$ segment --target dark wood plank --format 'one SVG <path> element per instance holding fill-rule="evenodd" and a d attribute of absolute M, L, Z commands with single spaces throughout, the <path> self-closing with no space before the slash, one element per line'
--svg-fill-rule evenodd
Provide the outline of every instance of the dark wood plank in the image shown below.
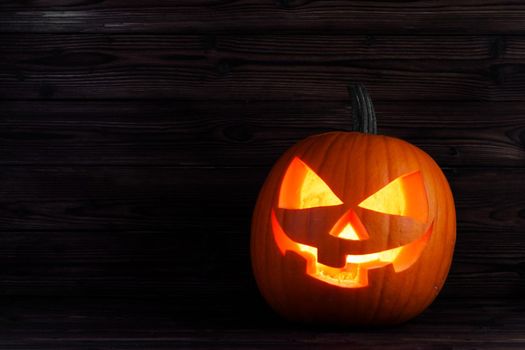
<path fill-rule="evenodd" d="M 207 50 L 213 52 L 219 59 L 246 60 L 262 60 L 271 57 L 277 61 L 315 62 L 332 63 L 340 61 L 373 60 L 412 60 L 416 59 L 447 60 L 483 60 L 503 58 L 511 60 L 523 60 L 525 53 L 525 40 L 524 36 L 486 35 L 468 35 L 454 36 L 432 35 L 354 35 L 327 35 L 259 34 L 257 35 L 217 35 L 210 37 L 203 37 L 203 42 L 207 43 Z"/>
<path fill-rule="evenodd" d="M 3 319 L 2 345 L 10 349 L 122 349 L 137 348 L 148 349 L 203 348 L 226 349 L 238 348 L 323 349 L 369 349 L 376 348 L 396 350 L 403 349 L 521 349 L 525 344 L 523 333 L 525 329 L 524 300 L 451 300 L 439 299 L 419 317 L 408 323 L 395 327 L 375 329 L 339 329 L 332 327 L 308 327 L 287 323 L 261 309 L 256 299 L 240 300 L 228 312 L 224 312 L 220 302 L 216 302 L 214 307 L 206 309 L 201 308 L 198 300 L 188 300 L 187 306 L 166 301 L 162 304 L 144 300 L 137 301 L 123 299 L 119 304 L 110 299 L 88 299 L 70 298 L 59 300 L 51 298 L 9 298 L 4 300 L 0 313 Z"/>
<path fill-rule="evenodd" d="M 1 274 L 3 295 L 49 295 L 100 297 L 136 297 L 173 298 L 175 303 L 184 303 L 184 299 L 197 298 L 211 303 L 216 297 L 225 300 L 244 295 L 254 296 L 258 294 L 251 273 L 250 262 L 246 252 L 248 244 L 230 229 L 207 229 L 223 237 L 222 241 L 206 233 L 205 229 L 185 227 L 167 232 L 72 232 L 55 233 L 51 232 L 16 233 L 4 234 L 1 239 L 8 244 L 4 251 L 10 255 L 1 259 L 6 268 Z M 226 241 L 230 241 L 232 246 L 227 248 Z M 182 237 L 184 231 L 188 237 Z"/>
<path fill-rule="evenodd" d="M 432 35 L 364 35 L 348 34 L 332 35 L 256 34 L 252 35 L 242 34 L 231 35 L 219 34 L 198 35 L 104 34 L 27 34 L 3 35 L 0 44 L 1 51 L 9 56 L 9 63 L 31 64 L 38 63 L 51 66 L 74 61 L 78 65 L 86 64 L 90 58 L 98 55 L 100 61 L 107 63 L 129 59 L 131 54 L 134 60 L 144 62 L 161 63 L 174 58 L 204 58 L 208 60 L 257 61 L 331 63 L 342 61 L 375 60 L 416 60 L 420 59 L 459 60 L 484 60 L 502 58 L 518 60 L 525 58 L 525 36 L 487 35 L 468 35 L 454 36 Z"/>
<path fill-rule="evenodd" d="M 81 230 L 104 229 L 114 230 L 145 229 L 170 229 L 184 221 L 190 227 L 199 221 L 195 219 L 203 216 L 220 224 L 223 220 L 241 214 L 248 216 L 257 194 L 258 188 L 262 183 L 268 169 L 234 168 L 207 168 L 92 166 L 82 167 L 37 167 L 16 166 L 2 168 L 0 172 L 0 212 L 0 229 L 18 230 L 37 229 L 64 229 Z"/>
<path fill-rule="evenodd" d="M 525 71 L 522 58 L 525 54 L 523 37 L 514 38 L 509 45 L 504 38 L 478 37 L 470 44 L 465 44 L 465 39 L 446 39 L 441 45 L 433 45 L 429 37 L 414 40 L 410 37 L 397 37 L 389 43 L 386 37 L 379 37 L 376 45 L 371 38 L 356 37 L 346 45 L 341 45 L 347 37 L 338 40 L 313 37 L 303 43 L 301 38 L 288 36 L 274 41 L 271 36 L 243 38 L 233 37 L 208 38 L 197 36 L 87 36 L 77 35 L 39 36 L 18 35 L 13 37 L 5 35 L 0 58 L 0 99 L 158 99 L 162 98 L 196 100 L 343 100 L 347 98 L 346 85 L 351 81 L 360 81 L 366 84 L 375 100 L 454 100 L 521 101 L 525 93 Z M 408 52 L 405 57 L 393 52 Z M 313 51 L 327 53 L 311 55 Z M 290 49 L 298 53 L 290 55 Z"/>
<path fill-rule="evenodd" d="M 3 102 L 0 111 L 0 165 L 52 164 L 101 165 L 148 165 L 207 166 L 269 166 L 292 144 L 310 135 L 328 131 L 350 129 L 352 113 L 346 102 L 209 102 L 205 103 L 195 102 L 143 101 L 89 102 L 79 101 L 21 102 Z M 381 103 L 376 103 L 380 132 L 407 140 L 426 150 L 441 166 L 504 166 L 521 167 L 525 165 L 525 108 L 519 104 L 501 103 Z"/>
<path fill-rule="evenodd" d="M 245 221 L 226 220 L 216 225 L 183 225 L 164 231 L 75 231 L 59 232 L 47 231 L 5 232 L 0 234 L 2 256 L 0 261 L 4 267 L 0 274 L 2 292 L 4 296 L 55 295 L 97 297 L 140 297 L 173 298 L 176 303 L 184 303 L 183 298 L 198 298 L 210 302 L 217 297 L 227 300 L 245 295 L 253 297 L 258 294 L 251 272 L 251 264 L 249 258 L 249 224 L 245 230 Z"/>
<path fill-rule="evenodd" d="M 5 295 L 20 295 L 165 296 L 198 295 L 210 299 L 210 293 L 232 296 L 250 292 L 256 294 L 251 274 L 248 252 L 251 210 L 259 187 L 265 175 L 265 169 L 238 168 L 220 169 L 209 168 L 199 169 L 124 167 L 43 168 L 17 166 L 3 168 L 0 181 L 3 185 L 0 195 L 0 264 L 5 267 L 0 274 L 1 288 Z M 524 267 L 525 246 L 522 238 L 525 174 L 524 169 L 509 169 L 505 172 L 488 169 L 464 169 L 447 171 L 455 195 L 458 213 L 458 240 L 452 272 L 443 294 L 449 297 L 517 297 L 525 293 Z"/>
<path fill-rule="evenodd" d="M 271 2 L 256 0 L 230 1 L 180 1 L 167 3 L 159 0 L 144 2 L 133 0 L 117 0 L 110 3 L 91 0 L 43 0 L 24 3 L 15 0 L 3 1 L 0 7 L 0 32 L 159 32 L 183 33 L 210 32 L 313 32 L 406 33 L 525 33 L 525 8 L 523 2 L 516 0 L 487 0 L 472 2 L 467 0 L 455 1 L 450 0 L 437 2 L 430 0 L 416 1 L 380 1 L 368 2 L 333 0 L 329 1 L 280 0 Z"/>

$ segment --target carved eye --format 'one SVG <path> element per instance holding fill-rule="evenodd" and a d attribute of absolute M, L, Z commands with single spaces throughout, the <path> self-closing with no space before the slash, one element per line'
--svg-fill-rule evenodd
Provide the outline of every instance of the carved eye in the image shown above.
<path fill-rule="evenodd" d="M 426 222 L 428 215 L 428 205 L 424 183 L 420 171 L 415 171 L 410 173 L 400 176 L 367 198 L 358 205 L 359 207 L 386 214 L 408 216 L 422 222 Z"/>
<path fill-rule="evenodd" d="M 280 188 L 278 207 L 286 209 L 304 209 L 317 207 L 334 206 L 343 204 L 343 202 L 338 198 L 324 181 L 309 167 L 301 160 L 296 156 L 290 164 L 286 172 Z"/>

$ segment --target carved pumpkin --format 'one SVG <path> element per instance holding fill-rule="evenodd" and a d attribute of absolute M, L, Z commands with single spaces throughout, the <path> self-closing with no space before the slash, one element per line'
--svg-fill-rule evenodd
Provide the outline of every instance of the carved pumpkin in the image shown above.
<path fill-rule="evenodd" d="M 260 291 L 269 304 L 279 313 L 287 318 L 298 321 L 343 324 L 391 324 L 403 322 L 419 314 L 431 303 L 443 286 L 451 263 L 455 239 L 455 212 L 453 199 L 447 180 L 436 163 L 422 150 L 404 141 L 391 137 L 374 135 L 375 123 L 372 105 L 363 87 L 355 86 L 353 90 L 353 110 L 356 123 L 363 132 L 332 132 L 309 137 L 292 147 L 280 158 L 271 171 L 259 195 L 252 222 L 251 254 L 254 274 Z"/>

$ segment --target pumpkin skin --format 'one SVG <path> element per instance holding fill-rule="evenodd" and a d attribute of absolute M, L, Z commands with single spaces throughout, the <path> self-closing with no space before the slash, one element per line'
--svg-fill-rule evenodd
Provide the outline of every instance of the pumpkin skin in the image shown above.
<path fill-rule="evenodd" d="M 418 315 L 433 301 L 443 286 L 451 264 L 456 235 L 454 202 L 448 183 L 439 166 L 422 150 L 404 141 L 391 137 L 353 132 L 332 132 L 312 136 L 296 144 L 277 161 L 267 178 L 259 194 L 252 221 L 251 252 L 253 272 L 260 291 L 271 307 L 285 318 L 302 322 L 347 325 L 384 325 L 401 323 Z M 291 165 L 298 160 L 311 169 L 329 188 L 340 201 L 318 207 L 306 205 L 302 208 L 291 208 L 283 198 L 285 179 L 289 178 Z M 419 175 L 423 187 L 419 194 L 407 187 L 405 194 L 410 202 L 410 195 L 426 196 L 426 204 L 412 210 L 419 214 L 419 221 L 410 216 L 385 213 L 360 206 L 370 197 L 396 180 L 415 172 Z M 339 268 L 344 265 L 351 269 L 358 265 L 365 281 L 359 284 L 352 280 L 338 282 L 340 277 L 327 277 L 320 273 L 316 277 L 309 273 L 311 257 L 277 242 L 280 234 L 288 243 L 317 249 L 317 264 L 324 269 Z M 345 264 L 354 257 L 368 256 L 410 245 L 417 241 L 421 249 L 400 268 L 390 261 L 374 265 Z M 352 218 L 368 236 L 364 239 L 343 239 L 330 233 L 347 213 L 352 213 Z"/>

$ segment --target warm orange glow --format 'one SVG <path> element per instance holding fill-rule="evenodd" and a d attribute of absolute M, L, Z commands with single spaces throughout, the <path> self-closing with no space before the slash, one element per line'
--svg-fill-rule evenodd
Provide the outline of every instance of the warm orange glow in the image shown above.
<path fill-rule="evenodd" d="M 415 241 L 403 246 L 375 253 L 359 255 L 346 255 L 345 265 L 341 267 L 332 267 L 318 262 L 318 252 L 317 248 L 295 242 L 289 238 L 282 228 L 277 219 L 273 209 L 271 219 L 275 242 L 282 255 L 285 255 L 287 251 L 291 251 L 297 254 L 306 260 L 306 273 L 310 276 L 319 280 L 325 283 L 344 288 L 359 288 L 368 286 L 368 270 L 383 267 L 392 263 L 395 272 L 400 272 L 406 270 L 417 261 L 426 245 L 432 233 L 432 223 L 424 235 Z"/>
<path fill-rule="evenodd" d="M 340 205 L 344 203 L 338 198 L 324 181 L 310 168 L 302 161 L 299 158 L 295 157 L 290 164 L 286 172 L 280 188 L 278 207 L 288 209 L 304 209 L 317 207 Z"/>
<path fill-rule="evenodd" d="M 330 231 L 330 235 L 343 239 L 350 240 L 365 240 L 369 238 L 368 234 L 366 229 L 358 217 L 353 210 L 349 210 L 340 218 Z"/>
<path fill-rule="evenodd" d="M 360 240 L 360 239 L 356 231 L 350 223 L 348 223 L 338 235 L 339 238 L 350 240 Z"/>
<path fill-rule="evenodd" d="M 423 180 L 419 171 L 416 171 L 397 178 L 367 198 L 359 204 L 359 207 L 386 214 L 405 216 L 409 216 L 421 222 L 426 222 L 428 215 L 428 204 Z"/>

